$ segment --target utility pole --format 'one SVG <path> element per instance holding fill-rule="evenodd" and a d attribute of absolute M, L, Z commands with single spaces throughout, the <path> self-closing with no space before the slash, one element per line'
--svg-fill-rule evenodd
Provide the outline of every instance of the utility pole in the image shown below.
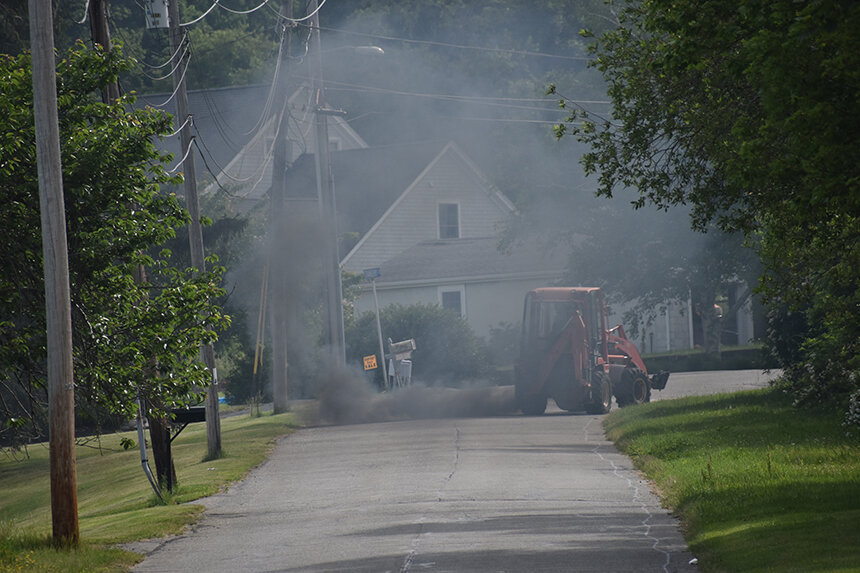
<path fill-rule="evenodd" d="M 163 417 L 156 418 L 150 415 L 150 435 L 156 469 L 159 479 L 168 491 L 172 491 L 176 478 L 171 449 L 170 428 L 167 420 Z M 108 24 L 105 0 L 90 0 L 88 15 L 90 19 L 93 43 L 101 46 L 105 53 L 111 52 L 112 48 L 111 38 Z M 105 104 L 112 105 L 119 99 L 119 87 L 117 82 L 111 82 L 102 88 L 102 100 Z M 146 269 L 144 265 L 139 265 L 134 269 L 133 276 L 134 283 L 142 286 L 146 284 Z M 157 376 L 154 359 L 148 366 L 147 376 Z M 143 400 L 139 397 L 137 402 L 140 409 L 139 415 L 144 417 Z M 145 443 L 141 440 L 142 451 L 145 457 Z M 144 471 L 150 471 L 147 464 Z"/>
<path fill-rule="evenodd" d="M 90 0 L 88 11 L 88 15 L 90 20 L 92 38 L 94 43 L 100 45 L 106 53 L 112 50 L 111 38 L 108 24 L 106 7 L 104 0 Z M 104 103 L 110 104 L 119 99 L 119 90 L 117 82 L 110 82 L 102 92 L 102 99 Z"/>
<path fill-rule="evenodd" d="M 49 403 L 50 479 L 53 541 L 56 546 L 77 547 L 79 540 L 75 443 L 71 313 L 68 259 L 57 106 L 52 4 L 51 0 L 29 0 L 29 11 L 34 97 L 34 109 L 45 281 Z"/>
<path fill-rule="evenodd" d="M 276 123 L 277 135 L 273 150 L 272 185 L 270 197 L 270 214 L 269 265 L 272 281 L 270 310 L 271 314 L 272 342 L 273 409 L 276 414 L 288 411 L 287 299 L 284 248 L 286 241 L 286 191 L 285 174 L 291 159 L 291 143 L 289 137 L 289 90 L 288 71 L 290 66 L 293 8 L 293 0 L 283 0 L 280 11 L 279 25 L 283 26 L 282 31 L 278 81 L 274 101 L 281 104 L 280 113 Z"/>
<path fill-rule="evenodd" d="M 328 228 L 329 239 L 333 242 L 326 250 L 325 272 L 327 287 L 327 341 L 330 347 L 335 365 L 340 366 L 346 365 L 343 314 L 343 302 L 335 198 L 331 175 L 327 117 L 333 111 L 325 108 L 325 98 L 322 74 L 322 62 L 318 8 L 318 0 L 309 0 L 308 11 L 312 13 L 311 50 L 310 72 L 316 112 L 316 141 L 317 147 L 315 158 L 318 197 L 323 228 Z"/>
<path fill-rule="evenodd" d="M 182 58 L 185 66 L 175 66 L 173 73 L 173 83 L 176 94 L 177 123 L 183 126 L 180 131 L 181 153 L 183 158 L 184 189 L 187 207 L 191 220 L 189 227 L 189 240 L 192 266 L 200 272 L 205 272 L 205 262 L 196 175 L 193 150 L 190 149 L 192 143 L 190 122 L 186 122 L 190 115 L 184 75 L 184 71 L 188 64 L 187 58 Z M 208 450 L 208 458 L 218 458 L 221 454 L 221 438 L 217 383 L 214 349 L 210 343 L 200 348 L 202 359 L 212 375 L 212 381 L 208 389 L 205 403 Z M 184 40 L 180 24 L 180 12 L 177 0 L 170 0 L 168 4 L 169 32 L 171 51 L 176 53 Z"/>

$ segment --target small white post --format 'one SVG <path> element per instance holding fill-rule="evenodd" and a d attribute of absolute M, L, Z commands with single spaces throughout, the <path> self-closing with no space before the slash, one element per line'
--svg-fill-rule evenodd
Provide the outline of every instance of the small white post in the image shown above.
<path fill-rule="evenodd" d="M 380 354 L 380 361 L 382 369 L 384 385 L 388 390 L 388 382 L 384 348 L 382 331 L 381 326 L 379 306 L 376 288 L 376 280 L 375 277 L 372 281 L 372 288 L 375 305 L 377 330 Z"/>

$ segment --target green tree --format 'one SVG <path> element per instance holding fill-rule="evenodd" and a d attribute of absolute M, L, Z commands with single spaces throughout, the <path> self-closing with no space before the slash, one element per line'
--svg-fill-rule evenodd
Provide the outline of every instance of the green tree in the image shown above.
<path fill-rule="evenodd" d="M 198 356 L 198 346 L 216 339 L 216 333 L 230 322 L 213 301 L 224 294 L 219 286 L 221 268 L 200 274 L 168 265 L 169 252 L 159 247 L 189 220 L 175 196 L 159 193 L 159 184 L 178 182 L 162 166 L 169 158 L 159 153 L 150 140 L 171 133 L 171 118 L 157 111 L 131 110 L 129 97 L 109 106 L 100 102 L 98 90 L 131 65 L 117 49 L 107 55 L 79 44 L 58 62 L 57 80 L 63 174 L 70 265 L 76 393 L 79 409 L 130 417 L 137 413 L 136 396 L 144 397 L 156 417 L 171 407 L 199 400 L 211 377 Z M 8 446 L 45 436 L 45 318 L 38 191 L 29 53 L 16 57 L 0 56 L 0 221 L 7 234 L 0 247 L 0 257 L 4 270 L 0 284 L 0 439 Z M 134 277 L 141 264 L 147 268 L 148 278 Z"/>
<path fill-rule="evenodd" d="M 622 187 L 638 190 L 637 207 L 650 202 L 664 209 L 679 204 L 691 205 L 693 227 L 704 231 L 712 221 L 728 231 L 739 230 L 759 242 L 764 268 L 761 290 L 771 308 L 804 315 L 792 324 L 804 331 L 780 341 L 795 347 L 781 352 L 787 377 L 799 400 L 831 400 L 860 409 L 860 327 L 858 312 L 860 228 L 860 145 L 860 107 L 856 95 L 860 90 L 860 4 L 836 1 L 689 1 L 649 0 L 628 4 L 619 13 L 618 27 L 596 37 L 591 48 L 614 104 L 612 117 L 600 118 L 571 108 L 574 134 L 591 148 L 582 158 L 586 171 L 598 175 L 599 195 L 610 196 Z M 568 130 L 559 125 L 559 137 Z"/>
<path fill-rule="evenodd" d="M 584 284 L 602 286 L 608 294 L 610 301 L 631 304 L 623 319 L 630 335 L 636 337 L 642 325 L 652 323 L 671 301 L 684 305 L 690 299 L 703 346 L 708 353 L 719 353 L 724 326 L 724 322 L 715 310 L 718 303 L 723 303 L 724 316 L 731 317 L 749 301 L 760 271 L 760 261 L 754 250 L 746 246 L 741 233 L 728 233 L 712 226 L 706 234 L 692 231 L 687 224 L 687 211 L 683 209 L 668 213 L 645 209 L 638 211 L 630 210 L 628 202 L 617 199 L 602 204 L 583 208 L 577 212 L 576 237 L 570 243 L 571 259 L 567 276 L 568 284 Z"/>

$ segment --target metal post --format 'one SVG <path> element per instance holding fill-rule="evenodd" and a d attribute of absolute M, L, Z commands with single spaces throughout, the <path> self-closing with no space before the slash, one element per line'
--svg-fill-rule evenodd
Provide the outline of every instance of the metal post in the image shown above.
<path fill-rule="evenodd" d="M 173 72 L 173 83 L 176 94 L 177 124 L 184 125 L 180 131 L 181 155 L 184 159 L 183 164 L 184 189 L 186 204 L 191 220 L 189 227 L 189 240 L 192 266 L 200 272 L 205 272 L 205 262 L 194 156 L 192 146 L 191 125 L 186 120 L 189 116 L 189 110 L 184 71 L 189 62 L 185 59 L 185 66 L 177 65 Z M 214 377 L 207 391 L 206 404 L 206 417 L 208 452 L 208 458 L 218 458 L 221 454 L 221 440 L 218 395 Z M 171 0 L 168 4 L 170 49 L 175 53 L 184 40 L 180 25 L 180 12 L 177 0 Z M 209 371 L 213 373 L 215 366 L 214 349 L 210 343 L 200 348 L 201 356 Z"/>
<path fill-rule="evenodd" d="M 43 244 L 43 259 L 45 280 L 49 407 L 50 482 L 53 542 L 59 546 L 77 546 L 79 541 L 74 416 L 74 382 L 68 258 L 57 106 L 52 4 L 51 0 L 29 0 L 29 6 L 37 163 Z"/>

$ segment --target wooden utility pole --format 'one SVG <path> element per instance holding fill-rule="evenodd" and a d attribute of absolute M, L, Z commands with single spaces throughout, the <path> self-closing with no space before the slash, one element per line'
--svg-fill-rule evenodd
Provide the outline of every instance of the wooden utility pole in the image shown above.
<path fill-rule="evenodd" d="M 334 187 L 331 180 L 330 157 L 327 117 L 333 111 L 326 108 L 322 70 L 322 62 L 318 8 L 318 0 L 309 0 L 308 11 L 313 14 L 311 22 L 310 53 L 309 67 L 312 80 L 313 98 L 316 114 L 316 147 L 315 160 L 318 196 L 322 225 L 327 232 L 331 244 L 326 245 L 324 272 L 326 277 L 327 309 L 327 338 L 334 364 L 340 366 L 345 365 L 345 349 L 343 311 L 343 302 Z"/>
<path fill-rule="evenodd" d="M 200 272 L 205 272 L 205 261 L 195 167 L 190 124 L 186 120 L 190 117 L 184 72 L 189 60 L 184 56 L 184 66 L 176 65 L 173 72 L 173 83 L 176 94 L 177 125 L 183 126 L 180 131 L 181 155 L 185 158 L 183 162 L 184 188 L 186 204 L 191 220 L 189 227 L 189 240 L 192 266 Z M 207 390 L 206 407 L 206 416 L 208 451 L 208 457 L 212 459 L 221 456 L 221 439 L 217 382 L 214 349 L 210 343 L 200 348 L 202 359 L 212 375 L 212 382 Z M 171 51 L 176 52 L 184 40 L 180 24 L 180 12 L 177 0 L 172 0 L 168 3 L 169 31 Z"/>
<path fill-rule="evenodd" d="M 94 44 L 101 45 L 105 52 L 110 52 L 112 49 L 111 39 L 107 17 L 107 12 L 104 0 L 90 0 L 88 12 L 91 28 L 91 33 Z M 105 87 L 102 93 L 102 99 L 104 103 L 112 103 L 119 99 L 119 90 L 117 82 L 112 82 Z"/>
<path fill-rule="evenodd" d="M 163 417 L 147 416 L 149 420 L 151 442 L 156 469 L 156 473 L 161 484 L 169 491 L 173 491 L 173 487 L 177 480 L 172 457 L 169 421 Z M 90 0 L 88 15 L 90 19 L 92 39 L 94 44 L 100 45 L 106 53 L 112 51 L 112 46 L 106 8 L 104 0 Z M 105 104 L 113 105 L 119 98 L 119 87 L 117 82 L 111 82 L 102 88 L 102 99 Z M 146 268 L 142 265 L 138 265 L 133 276 L 136 285 L 146 285 Z M 148 367 L 147 375 L 155 377 L 157 373 L 155 367 Z M 145 402 L 139 400 L 137 405 L 142 406 Z M 146 415 L 144 411 L 141 416 Z"/>
<path fill-rule="evenodd" d="M 52 6 L 51 0 L 29 0 L 29 17 L 31 42 L 38 177 L 39 184 L 45 281 L 49 404 L 50 477 L 53 541 L 56 546 L 77 546 L 79 541 L 76 477 L 71 311 L 67 245 L 57 105 Z"/>
<path fill-rule="evenodd" d="M 272 344 L 273 409 L 276 414 L 286 412 L 288 407 L 287 307 L 285 250 L 286 238 L 286 174 L 291 158 L 291 143 L 289 137 L 289 68 L 290 64 L 293 9 L 293 0 L 284 0 L 281 7 L 279 24 L 284 27 L 282 33 L 278 81 L 275 92 L 276 118 L 277 139 L 274 144 L 272 166 L 272 185 L 270 199 L 269 275 L 272 281 L 269 307 L 271 314 Z"/>

